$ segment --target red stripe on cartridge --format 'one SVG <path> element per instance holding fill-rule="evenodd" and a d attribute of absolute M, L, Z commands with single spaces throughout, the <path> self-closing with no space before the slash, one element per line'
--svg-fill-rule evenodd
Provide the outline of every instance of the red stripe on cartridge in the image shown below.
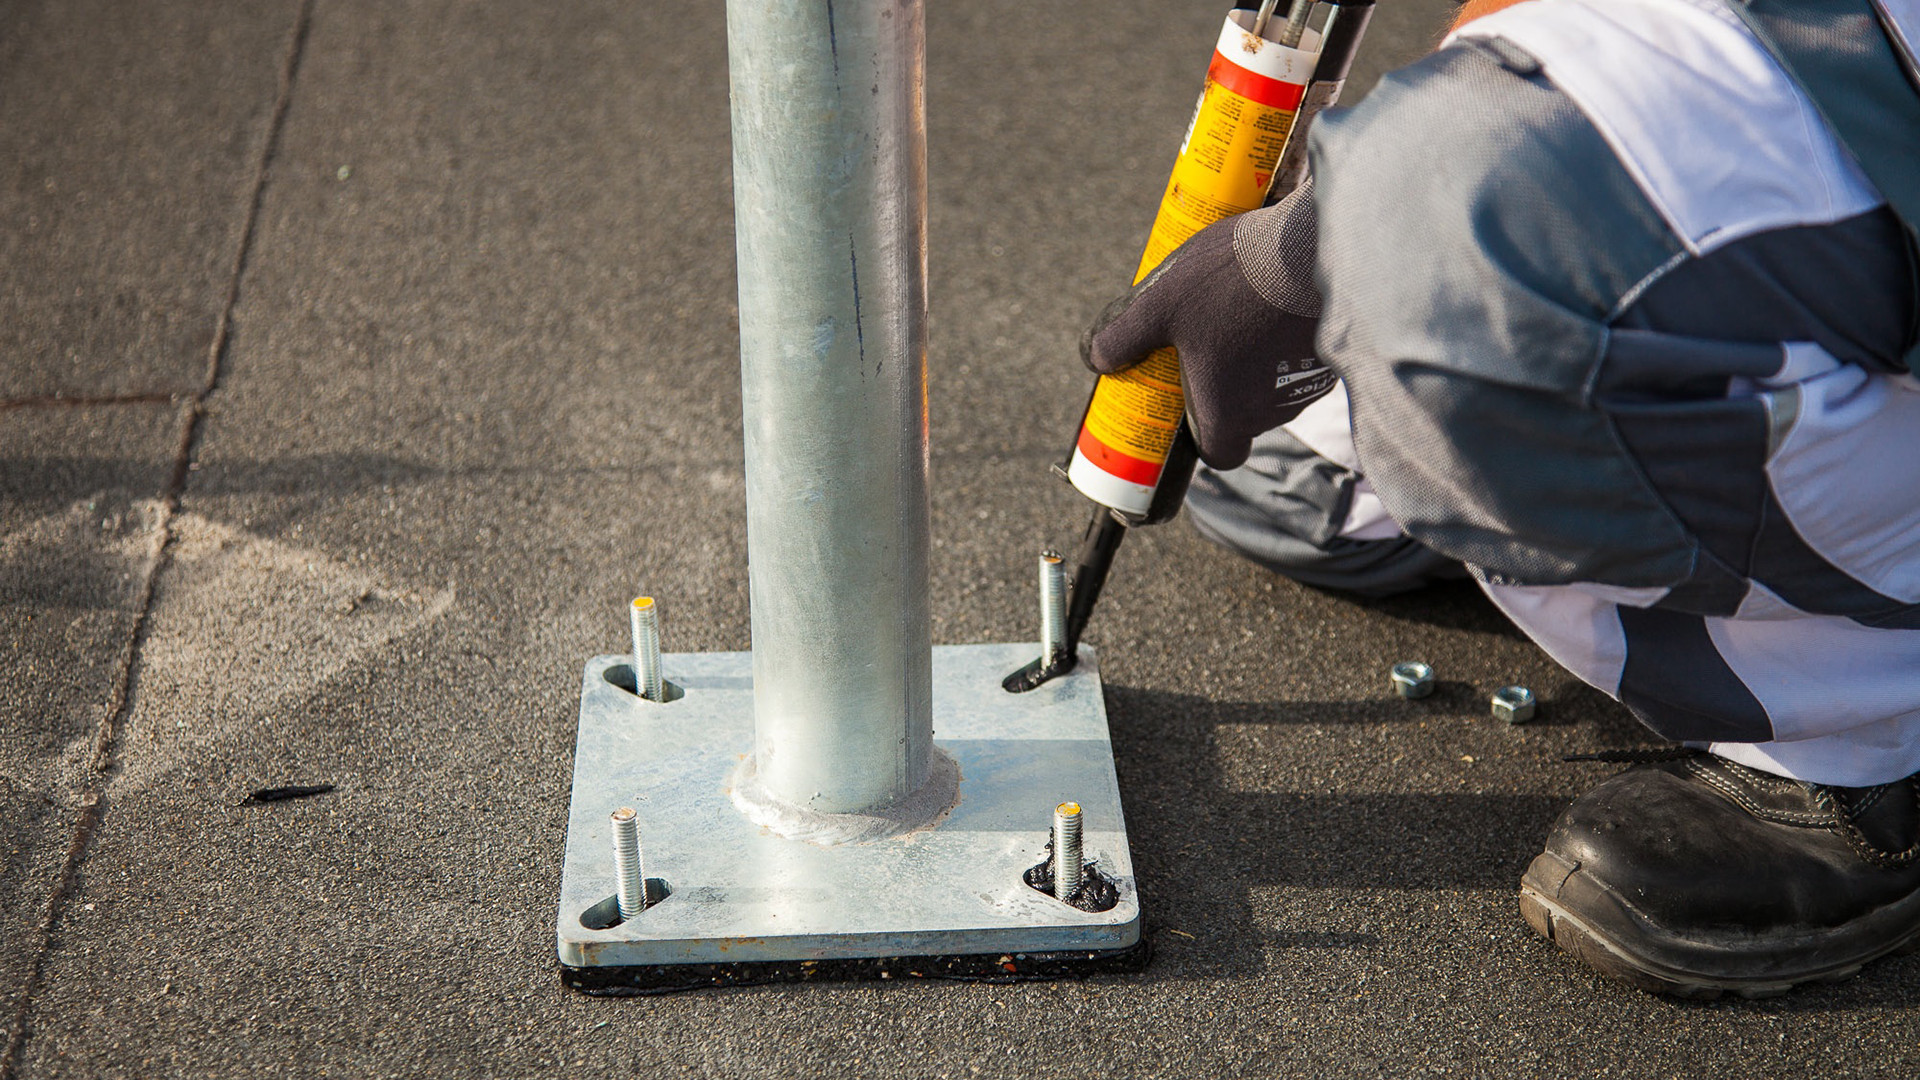
<path fill-rule="evenodd" d="M 1277 80 L 1241 66 L 1216 50 L 1207 75 L 1208 80 L 1219 85 L 1238 96 L 1272 108 L 1292 111 L 1296 109 L 1304 93 L 1304 86 Z"/>
<path fill-rule="evenodd" d="M 1077 445 L 1083 456 L 1100 469 L 1123 480 L 1145 486 L 1152 486 L 1157 483 L 1164 463 L 1146 461 L 1120 452 L 1108 447 L 1097 439 L 1090 431 L 1083 426 Z"/>

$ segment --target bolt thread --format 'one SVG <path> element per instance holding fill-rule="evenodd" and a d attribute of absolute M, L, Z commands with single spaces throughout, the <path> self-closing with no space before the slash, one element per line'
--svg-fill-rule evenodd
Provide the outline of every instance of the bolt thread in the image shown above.
<path fill-rule="evenodd" d="M 664 684 L 661 669 L 660 641 L 657 606 L 651 597 L 641 597 L 634 599 L 630 607 L 636 693 L 645 699 L 658 702 L 664 699 Z"/>
<path fill-rule="evenodd" d="M 1289 47 L 1297 47 L 1303 37 L 1315 0 L 1293 0 L 1289 13 L 1287 23 L 1280 42 Z"/>
<path fill-rule="evenodd" d="M 1058 805 L 1054 811 L 1053 832 L 1053 872 L 1056 898 L 1070 902 L 1080 891 L 1083 880 L 1082 813 L 1078 803 L 1066 802 Z"/>
<path fill-rule="evenodd" d="M 646 908 L 646 889 L 641 847 L 636 814 L 633 809 L 623 807 L 611 814 L 616 879 L 618 910 L 622 920 L 634 918 Z"/>
<path fill-rule="evenodd" d="M 1039 558 L 1040 611 L 1042 628 L 1041 645 L 1043 663 L 1050 665 L 1066 654 L 1068 646 L 1067 635 L 1067 588 L 1066 571 L 1062 556 L 1052 551 L 1045 551 Z"/>

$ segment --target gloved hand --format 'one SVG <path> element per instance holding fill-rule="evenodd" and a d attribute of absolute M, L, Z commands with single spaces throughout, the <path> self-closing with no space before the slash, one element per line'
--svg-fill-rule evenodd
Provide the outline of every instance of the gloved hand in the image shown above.
<path fill-rule="evenodd" d="M 1172 345 L 1178 352 L 1188 420 L 1202 461 L 1219 470 L 1243 464 L 1254 436 L 1285 423 L 1333 386 L 1336 377 L 1314 357 L 1314 339 L 1321 307 L 1313 282 L 1315 233 L 1311 178 L 1278 204 L 1214 223 L 1189 239 L 1127 293 L 1109 304 L 1082 338 L 1082 358 L 1096 373 L 1112 374 L 1137 364 L 1156 348 Z"/>

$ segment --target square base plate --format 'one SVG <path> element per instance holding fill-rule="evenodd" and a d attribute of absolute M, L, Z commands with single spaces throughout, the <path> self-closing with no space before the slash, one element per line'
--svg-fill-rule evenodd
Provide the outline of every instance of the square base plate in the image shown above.
<path fill-rule="evenodd" d="M 832 847 L 785 839 L 748 821 L 730 801 L 730 774 L 753 746 L 751 653 L 672 654 L 663 658 L 663 670 L 684 696 L 666 703 L 648 702 L 613 682 L 631 657 L 597 656 L 585 665 L 570 817 L 558 917 L 558 956 L 570 968 L 1125 949 L 1139 942 L 1140 914 L 1094 650 L 1082 645 L 1075 670 L 1021 695 L 1003 691 L 1000 680 L 1038 655 L 1031 643 L 935 647 L 932 668 L 934 742 L 960 762 L 959 804 L 933 828 L 891 839 Z M 1085 857 L 1118 886 L 1119 901 L 1107 912 L 1082 912 L 1024 884 L 1022 873 L 1043 859 L 1054 805 L 1068 799 L 1082 804 Z M 634 919 L 616 923 L 610 813 L 623 805 L 638 811 L 651 905 Z"/>

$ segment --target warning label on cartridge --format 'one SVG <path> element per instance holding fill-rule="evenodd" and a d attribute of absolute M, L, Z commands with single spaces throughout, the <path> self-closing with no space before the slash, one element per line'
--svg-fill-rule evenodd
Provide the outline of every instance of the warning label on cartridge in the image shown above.
<path fill-rule="evenodd" d="M 1193 119 L 1173 169 L 1134 281 L 1139 282 L 1178 246 L 1207 225 L 1261 206 L 1318 56 L 1318 38 L 1310 30 L 1298 49 L 1250 34 L 1253 11 L 1234 10 L 1226 19 Z M 1068 473 L 1076 486 L 1091 498 L 1128 513 L 1146 513 L 1181 422 L 1185 408 L 1177 354 L 1171 348 L 1154 351 L 1144 362 L 1119 374 L 1100 377 L 1090 401 Z"/>
<path fill-rule="evenodd" d="M 1155 484 L 1184 412 L 1184 395 L 1180 386 L 1177 354 L 1171 349 L 1159 349 L 1136 367 L 1099 379 L 1087 411 L 1080 446 L 1082 453 L 1108 471 L 1138 484 Z"/>
<path fill-rule="evenodd" d="M 1260 206 L 1289 133 L 1305 84 L 1282 81 L 1244 66 L 1223 52 L 1216 51 L 1187 139 L 1173 169 L 1145 251 L 1136 274 L 1137 281 L 1188 238 L 1211 223 Z"/>

